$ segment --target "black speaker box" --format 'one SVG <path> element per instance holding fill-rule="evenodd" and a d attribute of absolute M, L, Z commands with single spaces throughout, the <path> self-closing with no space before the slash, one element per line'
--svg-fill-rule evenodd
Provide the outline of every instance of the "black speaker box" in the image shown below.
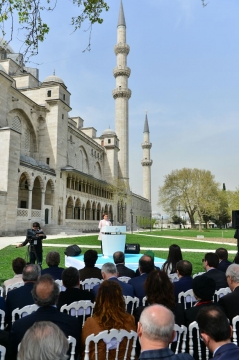
<path fill-rule="evenodd" d="M 64 253 L 67 256 L 77 256 L 81 254 L 81 248 L 77 245 L 71 245 L 67 247 Z"/>
<path fill-rule="evenodd" d="M 139 254 L 140 252 L 140 244 L 125 244 L 125 254 Z"/>
<path fill-rule="evenodd" d="M 233 210 L 232 213 L 232 228 L 237 229 L 235 228 L 239 228 L 239 210 Z"/>

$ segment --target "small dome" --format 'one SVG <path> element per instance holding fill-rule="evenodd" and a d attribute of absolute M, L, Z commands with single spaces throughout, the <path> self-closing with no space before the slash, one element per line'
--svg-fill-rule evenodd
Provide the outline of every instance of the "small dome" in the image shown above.
<path fill-rule="evenodd" d="M 116 134 L 114 130 L 113 132 L 113 130 L 109 128 L 105 130 L 102 132 L 102 135 L 108 135 L 115 136 Z"/>
<path fill-rule="evenodd" d="M 55 75 L 51 75 L 47 77 L 46 77 L 43 82 L 43 83 L 52 82 L 60 83 L 65 85 L 63 80 L 59 77 Z"/>
<path fill-rule="evenodd" d="M 13 49 L 11 47 L 7 42 L 5 42 L 4 38 L 0 37 L 0 48 L 4 49 L 7 53 L 11 53 L 13 54 L 15 53 Z"/>

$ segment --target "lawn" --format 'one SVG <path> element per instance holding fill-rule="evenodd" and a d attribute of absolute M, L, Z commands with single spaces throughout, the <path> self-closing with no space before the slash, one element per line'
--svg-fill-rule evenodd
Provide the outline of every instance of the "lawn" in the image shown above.
<path fill-rule="evenodd" d="M 150 232 L 145 233 L 145 235 L 137 233 L 131 234 L 127 234 L 126 241 L 128 243 L 139 243 L 141 247 L 153 248 L 163 248 L 167 249 L 172 244 L 176 243 L 181 247 L 184 259 L 191 261 L 193 265 L 193 273 L 203 271 L 202 262 L 203 254 L 196 251 L 198 249 L 206 249 L 214 252 L 217 248 L 222 246 L 229 250 L 237 250 L 235 244 L 234 246 L 226 244 L 205 243 L 200 241 L 186 240 L 181 239 L 179 240 L 156 237 L 159 236 L 173 236 L 178 237 L 180 231 L 180 236 L 193 237 L 193 232 L 198 235 L 197 232 L 189 230 L 182 231 L 176 230 L 166 230 L 164 231 L 153 231 L 150 235 Z M 12 245 L 0 250 L 0 285 L 7 279 L 13 276 L 11 265 L 12 259 L 19 257 L 27 258 L 27 247 L 17 248 L 17 249 Z M 97 239 L 98 235 L 92 235 L 90 236 L 82 236 L 71 238 L 65 238 L 53 240 L 44 240 L 45 243 L 56 244 L 56 247 L 43 247 L 43 259 L 44 259 L 49 251 L 59 251 L 61 258 L 60 266 L 64 267 L 64 256 L 65 247 L 57 247 L 57 244 L 78 244 L 79 246 L 84 245 L 101 245 Z M 155 256 L 167 259 L 168 251 L 154 250 Z M 211 237 L 219 238 L 220 230 L 213 230 L 208 232 L 206 237 Z M 233 238 L 233 231 L 228 230 L 228 234 Z M 183 252 L 183 249 L 192 249 L 192 252 Z M 233 261 L 234 255 L 229 255 L 229 260 Z M 88 249 L 86 248 L 82 248 L 82 254 Z M 43 268 L 46 267 L 45 261 L 43 261 Z M 141 254 L 145 253 L 141 248 Z M 100 249 L 95 249 L 99 252 L 100 252 Z"/>

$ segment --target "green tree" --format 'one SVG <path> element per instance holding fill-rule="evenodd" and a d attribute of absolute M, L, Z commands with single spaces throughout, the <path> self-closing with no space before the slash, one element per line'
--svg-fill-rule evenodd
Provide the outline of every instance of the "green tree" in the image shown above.
<path fill-rule="evenodd" d="M 197 215 L 199 222 L 199 226 L 200 230 L 204 215 L 205 216 L 216 216 L 219 206 L 219 184 L 214 179 L 214 177 L 211 172 L 206 170 L 184 168 L 180 170 L 175 170 L 165 177 L 164 185 L 159 188 L 159 205 L 162 206 L 165 211 L 171 214 L 175 214 L 179 203 L 179 201 L 183 211 L 187 212 L 191 222 L 191 226 L 195 228 L 195 216 Z"/>
<path fill-rule="evenodd" d="M 14 26 L 16 25 L 15 16 L 18 20 L 18 26 L 17 33 L 22 32 L 24 39 L 23 41 L 24 55 L 28 54 L 29 56 L 38 54 L 38 49 L 39 41 L 43 42 L 50 29 L 49 25 L 44 22 L 43 18 L 46 11 L 54 11 L 57 5 L 58 0 L 1 0 L 0 5 L 0 27 L 3 37 L 6 38 L 5 25 L 7 21 L 11 22 L 11 31 L 8 37 L 7 43 L 11 42 L 15 30 Z M 77 6 L 79 13 L 71 19 L 74 31 L 82 27 L 82 22 L 89 21 L 89 33 L 91 36 L 92 25 L 96 23 L 102 24 L 103 20 L 101 16 L 103 10 L 108 11 L 109 7 L 104 0 L 69 0 L 72 4 Z M 90 50 L 90 35 L 89 38 L 89 43 L 86 49 Z M 65 2 L 67 7 L 70 4 L 64 0 L 60 0 Z"/>

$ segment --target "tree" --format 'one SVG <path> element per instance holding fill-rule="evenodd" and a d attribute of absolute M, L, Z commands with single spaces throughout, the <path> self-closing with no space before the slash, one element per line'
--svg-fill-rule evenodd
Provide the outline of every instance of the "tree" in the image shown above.
<path fill-rule="evenodd" d="M 7 21 L 11 22 L 11 32 L 6 43 L 8 43 L 12 40 L 15 29 L 15 17 L 17 16 L 19 27 L 16 31 L 23 33 L 24 40 L 23 41 L 24 55 L 28 54 L 28 57 L 38 54 L 38 43 L 44 41 L 45 37 L 48 33 L 50 29 L 48 24 L 43 21 L 43 14 L 47 11 L 53 11 L 57 5 L 58 0 L 1 0 L 0 5 L 0 27 L 3 37 L 6 38 L 5 25 Z M 89 32 L 91 36 L 92 25 L 96 23 L 102 24 L 103 20 L 101 14 L 103 10 L 108 11 L 109 7 L 104 0 L 70 0 L 71 3 L 79 8 L 79 14 L 71 18 L 71 22 L 75 31 L 81 27 L 82 23 L 88 20 L 89 22 Z M 89 43 L 86 49 L 90 50 L 90 35 L 89 38 Z M 70 6 L 67 3 L 66 6 Z"/>
<path fill-rule="evenodd" d="M 195 228 L 195 216 L 197 215 L 199 222 L 199 226 L 200 230 L 203 219 L 203 216 L 216 216 L 219 206 L 219 184 L 215 182 L 214 177 L 211 172 L 206 170 L 184 168 L 180 170 L 175 170 L 165 177 L 164 185 L 159 188 L 159 205 L 161 205 L 165 211 L 171 214 L 175 214 L 178 208 L 179 201 L 182 208 L 181 210 L 187 212 L 191 222 L 191 226 Z"/>

